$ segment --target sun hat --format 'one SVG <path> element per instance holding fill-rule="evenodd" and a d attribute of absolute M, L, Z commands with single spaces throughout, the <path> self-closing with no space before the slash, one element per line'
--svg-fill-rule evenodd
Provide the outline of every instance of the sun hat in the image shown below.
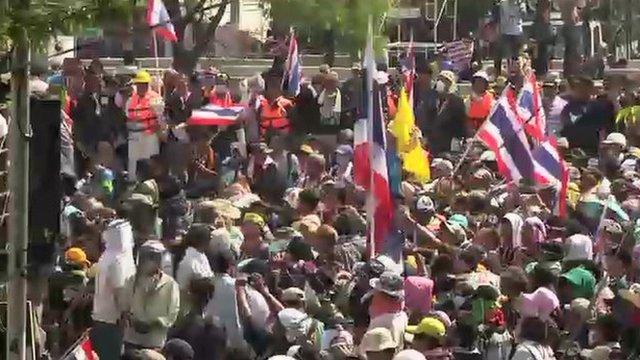
<path fill-rule="evenodd" d="M 590 316 L 590 309 L 589 311 L 590 302 L 588 299 L 582 298 L 577 298 L 572 300 L 569 306 L 569 310 L 574 313 L 580 316 L 583 321 L 589 320 Z"/>
<path fill-rule="evenodd" d="M 263 228 L 265 226 L 265 222 L 262 216 L 256 213 L 252 213 L 250 212 L 245 214 L 243 219 L 243 223 L 251 223 L 259 227 L 259 228 Z"/>
<path fill-rule="evenodd" d="M 531 293 L 522 294 L 520 300 L 519 312 L 523 318 L 530 317 L 539 318 L 543 320 L 549 319 L 552 312 L 560 306 L 560 302 L 556 294 L 546 287 L 541 287 Z"/>
<path fill-rule="evenodd" d="M 442 223 L 442 224 L 446 230 L 452 234 L 456 240 L 456 244 L 460 244 L 464 243 L 467 239 L 466 234 L 466 232 L 463 226 L 458 222 L 447 220 L 447 221 Z"/>
<path fill-rule="evenodd" d="M 409 326 L 405 329 L 408 333 L 416 335 L 420 334 L 429 336 L 430 337 L 438 339 L 442 339 L 446 333 L 446 328 L 442 321 L 434 317 L 424 317 L 418 324 L 414 326 Z"/>
<path fill-rule="evenodd" d="M 593 255 L 593 244 L 591 238 L 586 235 L 580 234 L 574 234 L 565 240 L 564 247 L 565 245 L 565 254 L 564 261 L 577 260 L 591 260 Z"/>
<path fill-rule="evenodd" d="M 380 352 L 389 349 L 395 349 L 398 345 L 389 329 L 382 327 L 378 327 L 367 331 L 364 335 L 361 341 L 360 347 L 361 351 L 365 352 Z"/>
<path fill-rule="evenodd" d="M 621 298 L 630 302 L 636 307 L 640 309 L 640 284 L 636 283 L 634 283 L 628 288 L 630 289 L 623 289 L 619 291 L 619 294 Z"/>
<path fill-rule="evenodd" d="M 395 355 L 396 356 L 392 359 L 395 360 L 426 360 L 425 356 L 421 353 L 413 349 L 407 349 L 409 350 L 404 350 Z"/>
<path fill-rule="evenodd" d="M 296 287 L 289 287 L 282 292 L 281 299 L 283 301 L 304 301 L 305 299 L 305 294 L 303 290 Z"/>
<path fill-rule="evenodd" d="M 372 289 L 376 291 L 382 292 L 390 296 L 397 298 L 404 298 L 404 283 L 403 279 L 400 275 L 395 272 L 391 271 L 386 271 L 381 274 L 379 278 L 374 278 L 370 279 L 369 283 Z"/>
<path fill-rule="evenodd" d="M 585 359 L 594 360 L 609 360 L 612 350 L 609 346 L 598 346 L 592 349 L 585 349 L 580 352 L 580 356 Z"/>

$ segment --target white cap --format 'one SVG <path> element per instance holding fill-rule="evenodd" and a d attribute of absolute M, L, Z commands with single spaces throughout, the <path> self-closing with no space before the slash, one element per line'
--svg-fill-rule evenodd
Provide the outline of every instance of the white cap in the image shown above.
<path fill-rule="evenodd" d="M 393 360 L 426 360 L 425 356 L 419 352 L 415 350 L 411 349 L 407 350 L 403 350 L 394 356 Z"/>
<path fill-rule="evenodd" d="M 496 157 L 494 152 L 490 150 L 485 150 L 480 156 L 480 161 L 485 161 L 487 162 L 496 161 Z"/>
<path fill-rule="evenodd" d="M 593 255 L 593 244 L 591 238 L 585 235 L 581 234 L 575 234 L 566 239 L 564 244 L 565 246 L 565 254 L 564 260 L 591 260 Z"/>
<path fill-rule="evenodd" d="M 610 133 L 602 143 L 604 144 L 611 145 L 618 145 L 622 147 L 622 148 L 626 148 L 627 146 L 627 140 L 624 134 L 615 132 L 614 133 Z"/>
<path fill-rule="evenodd" d="M 484 70 L 480 70 L 475 73 L 472 78 L 481 78 L 488 82 L 490 82 L 489 76 L 488 75 Z"/>

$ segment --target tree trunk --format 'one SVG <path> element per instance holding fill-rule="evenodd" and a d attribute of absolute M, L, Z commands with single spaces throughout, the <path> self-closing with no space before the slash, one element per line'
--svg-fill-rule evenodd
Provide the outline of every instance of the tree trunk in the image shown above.
<path fill-rule="evenodd" d="M 168 0 L 167 7 L 172 19 L 178 19 L 174 23 L 179 42 L 173 43 L 173 65 L 175 69 L 186 74 L 190 74 L 194 72 L 199 59 L 206 51 L 210 43 L 215 37 L 215 32 L 221 21 L 231 0 L 224 0 L 219 4 L 215 5 L 217 8 L 215 15 L 208 19 L 209 20 L 206 24 L 197 20 L 199 14 L 206 9 L 213 9 L 213 7 L 206 7 L 206 0 L 201 0 L 191 9 L 186 9 L 186 13 L 183 17 L 178 0 Z M 198 32 L 194 35 L 195 41 L 195 46 L 191 49 L 186 49 L 184 45 L 184 35 L 188 24 L 192 24 L 194 30 L 204 27 L 203 33 L 198 34 Z"/>
<path fill-rule="evenodd" d="M 325 31 L 325 50 L 324 62 L 330 66 L 333 67 L 335 60 L 335 54 L 336 50 L 335 45 L 335 30 L 331 27 Z"/>

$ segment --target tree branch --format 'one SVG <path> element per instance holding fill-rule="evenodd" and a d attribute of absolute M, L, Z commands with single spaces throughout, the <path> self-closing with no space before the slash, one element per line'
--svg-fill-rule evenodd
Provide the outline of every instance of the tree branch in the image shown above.
<path fill-rule="evenodd" d="M 215 32 L 218 26 L 224 15 L 226 8 L 229 4 L 231 0 L 223 0 L 219 5 L 217 13 L 211 18 L 205 32 L 205 36 L 204 40 L 198 43 L 194 48 L 194 54 L 200 54 L 205 49 L 214 37 Z"/>

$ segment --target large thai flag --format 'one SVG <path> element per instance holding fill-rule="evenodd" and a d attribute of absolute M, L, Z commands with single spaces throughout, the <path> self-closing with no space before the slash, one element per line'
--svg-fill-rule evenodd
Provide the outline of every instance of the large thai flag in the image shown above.
<path fill-rule="evenodd" d="M 167 41 L 176 42 L 177 40 L 177 36 L 169 14 L 162 0 L 148 0 L 146 17 L 147 23 L 155 33 Z"/>
<path fill-rule="evenodd" d="M 562 217 L 566 216 L 567 191 L 569 178 L 568 175 L 568 169 L 564 161 L 558 152 L 555 138 L 551 137 L 541 142 L 539 146 L 535 148 L 532 152 L 535 164 L 536 179 L 538 183 L 555 185 L 558 191 L 558 199 L 554 211 L 558 215 Z"/>
<path fill-rule="evenodd" d="M 372 42 L 368 40 L 364 53 L 363 64 L 364 73 L 363 80 L 363 95 L 357 111 L 358 119 L 354 124 L 354 183 L 368 190 L 371 184 L 370 177 L 371 173 L 370 154 L 370 147 L 368 125 L 370 95 L 370 90 L 373 83 L 373 74 L 377 72 L 374 55 Z"/>
<path fill-rule="evenodd" d="M 301 63 L 298 50 L 298 43 L 295 34 L 291 31 L 288 55 L 285 65 L 285 73 L 283 79 L 283 88 L 290 94 L 296 96 L 300 93 L 301 73 Z"/>
<path fill-rule="evenodd" d="M 239 114 L 243 111 L 244 107 L 240 105 L 223 106 L 212 104 L 208 104 L 198 109 L 193 111 L 191 117 L 187 120 L 188 125 L 221 126 L 226 126 L 236 124 Z"/>
<path fill-rule="evenodd" d="M 510 103 L 508 94 L 505 90 L 505 94 L 499 98 L 487 120 L 479 130 L 477 136 L 487 147 L 495 153 L 500 173 L 509 181 L 518 181 L 523 178 L 533 180 L 535 179 L 534 163 L 532 157 L 529 143 L 522 124 Z"/>
<path fill-rule="evenodd" d="M 393 215 L 393 204 L 391 196 L 388 174 L 386 147 L 386 129 L 384 119 L 384 111 L 382 105 L 382 93 L 384 88 L 374 83 L 372 93 L 372 115 L 369 122 L 370 146 L 371 182 L 371 187 L 369 193 L 369 203 L 373 216 L 373 222 L 369 224 L 372 228 L 371 233 L 373 237 L 369 242 L 373 245 L 372 254 L 381 253 L 385 248 L 385 241 L 391 230 Z"/>
<path fill-rule="evenodd" d="M 531 74 L 526 78 L 517 100 L 518 110 L 523 122 L 525 126 L 525 130 L 530 136 L 538 141 L 543 141 L 546 133 L 546 116 L 542 104 L 542 100 L 540 88 L 537 82 L 535 75 Z"/>

